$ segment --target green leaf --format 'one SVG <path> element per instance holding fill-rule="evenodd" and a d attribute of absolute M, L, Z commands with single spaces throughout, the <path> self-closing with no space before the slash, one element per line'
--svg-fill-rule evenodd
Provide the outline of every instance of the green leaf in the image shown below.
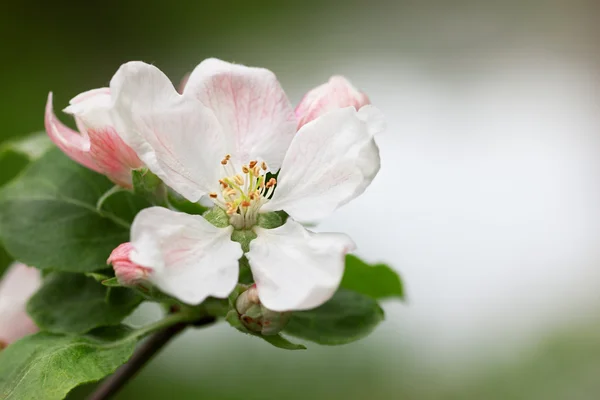
<path fill-rule="evenodd" d="M 84 383 L 95 382 L 112 373 L 131 357 L 140 336 L 123 327 L 99 330 L 85 336 L 63 336 L 42 332 L 22 339 L 0 352 L 0 400 L 61 400 L 74 388 Z"/>
<path fill-rule="evenodd" d="M 37 132 L 24 137 L 19 140 L 14 140 L 0 144 L 0 186 L 5 184 L 15 177 L 31 162 L 41 157 L 48 149 L 52 147 L 52 143 L 45 132 Z"/>
<path fill-rule="evenodd" d="M 6 142 L 0 145 L 0 188 L 13 179 L 32 161 L 40 157 L 52 144 L 45 132 L 41 132 L 29 135 L 20 140 Z M 0 243 L 0 275 L 1 277 L 13 260 Z"/>
<path fill-rule="evenodd" d="M 369 265 L 357 257 L 352 255 L 346 255 L 345 272 L 341 283 L 341 287 L 369 296 L 375 299 L 380 299 L 392 297 L 403 299 L 404 295 L 403 287 L 401 279 L 397 273 L 387 265 L 383 264 Z"/>
<path fill-rule="evenodd" d="M 44 279 L 42 287 L 30 300 L 26 310 L 41 329 L 55 333 L 84 333 L 99 327 L 117 325 L 137 307 L 142 300 L 134 291 L 127 288 L 110 288 L 102 285 L 94 279 L 81 274 L 55 272 L 50 274 Z"/>
<path fill-rule="evenodd" d="M 209 210 L 209 207 L 206 207 L 198 203 L 193 203 L 189 201 L 182 196 L 172 190 L 168 190 L 168 194 L 167 196 L 169 205 L 173 208 L 179 211 L 194 215 L 202 215 Z"/>
<path fill-rule="evenodd" d="M 2 246 L 0 244 L 0 277 L 1 277 L 11 264 L 13 260 L 12 259 L 6 252 Z"/>
<path fill-rule="evenodd" d="M 117 193 L 106 200 L 101 211 L 96 208 L 97 199 L 114 186 L 108 179 L 77 164 L 66 157 L 57 149 L 53 149 L 29 166 L 21 176 L 3 188 L 0 194 L 0 235 L 6 249 L 14 258 L 38 268 L 81 273 L 97 271 L 106 268 L 106 260 L 113 249 L 129 239 L 130 222 L 140 209 L 148 206 L 147 202 L 128 192 Z"/>
<path fill-rule="evenodd" d="M 328 302 L 313 310 L 294 312 L 290 321 L 284 330 L 288 334 L 324 345 L 339 345 L 349 343 L 365 337 L 384 319 L 384 312 L 373 298 L 345 289 L 340 289 Z"/>

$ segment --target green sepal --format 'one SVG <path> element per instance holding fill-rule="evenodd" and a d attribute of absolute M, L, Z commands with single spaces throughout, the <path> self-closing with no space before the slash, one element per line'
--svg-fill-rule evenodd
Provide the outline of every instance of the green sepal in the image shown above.
<path fill-rule="evenodd" d="M 215 226 L 219 228 L 224 228 L 230 225 L 229 221 L 229 217 L 225 211 L 219 207 L 215 206 L 202 215 L 209 222 Z"/>
<path fill-rule="evenodd" d="M 146 199 L 155 206 L 167 206 L 167 188 L 159 177 L 146 168 L 139 168 L 141 169 L 132 170 L 131 174 L 134 191 L 136 194 Z"/>
<path fill-rule="evenodd" d="M 246 253 L 250 251 L 249 247 L 251 241 L 257 237 L 256 233 L 252 230 L 235 230 L 232 232 L 231 239 L 232 241 L 240 243 L 243 251 Z"/>
<path fill-rule="evenodd" d="M 110 276 L 99 273 L 95 273 L 93 272 L 91 273 L 86 273 L 84 274 L 85 276 L 93 279 L 96 281 L 101 283 L 106 280 L 111 279 L 111 277 Z"/>
<path fill-rule="evenodd" d="M 245 255 L 240 258 L 239 263 L 239 283 L 248 285 L 254 283 L 254 280 L 251 269 L 249 265 L 249 261 Z"/>
<path fill-rule="evenodd" d="M 283 220 L 281 216 L 278 212 L 271 212 L 267 213 L 263 213 L 259 214 L 258 219 L 258 225 L 263 228 L 268 229 L 273 229 L 283 225 Z"/>
<path fill-rule="evenodd" d="M 110 287 L 122 287 L 122 286 L 119 281 L 118 278 L 114 277 L 106 279 L 105 279 L 101 281 L 101 283 L 103 286 Z"/>

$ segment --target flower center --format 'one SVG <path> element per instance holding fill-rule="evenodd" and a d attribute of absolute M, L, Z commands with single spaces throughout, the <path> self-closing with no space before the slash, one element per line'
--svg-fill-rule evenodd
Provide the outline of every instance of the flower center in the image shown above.
<path fill-rule="evenodd" d="M 266 182 L 266 176 L 268 169 L 267 165 L 264 161 L 259 163 L 257 160 L 250 161 L 248 165 L 243 165 L 241 169 L 241 173 L 237 173 L 233 164 L 230 160 L 231 156 L 227 155 L 222 159 L 221 164 L 225 173 L 223 178 L 219 180 L 221 191 L 220 195 L 214 192 L 209 194 L 215 204 L 224 209 L 229 216 L 231 225 L 238 229 L 246 229 L 256 225 L 258 217 L 258 212 L 261 206 L 267 202 L 274 190 L 276 182 L 275 178 L 271 178 Z"/>

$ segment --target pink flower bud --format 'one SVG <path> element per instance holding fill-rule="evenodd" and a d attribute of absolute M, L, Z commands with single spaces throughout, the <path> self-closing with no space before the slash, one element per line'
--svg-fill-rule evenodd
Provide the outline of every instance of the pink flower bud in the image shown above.
<path fill-rule="evenodd" d="M 367 95 L 358 90 L 345 78 L 341 76 L 332 76 L 328 82 L 317 87 L 309 91 L 303 98 L 295 110 L 296 115 L 298 119 L 298 129 L 309 122 L 332 110 L 353 106 L 358 110 L 363 106 L 371 103 Z"/>
<path fill-rule="evenodd" d="M 14 263 L 7 271 L 0 282 L 0 349 L 23 337 L 39 331 L 35 324 L 26 312 L 26 305 L 29 299 L 37 290 L 41 284 L 41 278 L 38 270 L 27 266 L 21 263 Z"/>
<path fill-rule="evenodd" d="M 131 261 L 130 257 L 133 247 L 129 241 L 120 245 L 113 250 L 107 261 L 108 264 L 112 264 L 117 278 L 122 285 L 127 286 L 134 286 L 143 282 L 146 281 L 151 271 L 151 269 L 139 265 Z"/>
<path fill-rule="evenodd" d="M 287 324 L 291 316 L 291 312 L 278 312 L 270 310 L 265 307 L 261 303 L 258 296 L 258 292 L 256 285 L 252 285 L 249 289 L 241 293 L 237 299 L 235 304 L 240 320 L 245 327 L 251 331 L 265 335 L 274 335 L 280 332 Z"/>
<path fill-rule="evenodd" d="M 145 166 L 133 150 L 123 142 L 116 130 L 110 112 L 112 106 L 110 93 L 108 88 L 89 90 L 77 96 L 70 101 L 70 106 L 63 111 L 73 115 L 80 133 L 69 128 L 60 122 L 54 113 L 52 102 L 52 93 L 49 93 L 45 114 L 45 126 L 50 139 L 68 156 L 75 161 L 88 168 L 105 175 L 118 185 L 127 188 L 132 188 L 131 170 Z"/>

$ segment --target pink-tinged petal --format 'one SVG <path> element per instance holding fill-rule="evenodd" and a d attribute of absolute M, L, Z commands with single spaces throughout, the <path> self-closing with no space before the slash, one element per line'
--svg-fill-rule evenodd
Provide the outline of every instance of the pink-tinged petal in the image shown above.
<path fill-rule="evenodd" d="M 90 154 L 100 171 L 120 186 L 131 188 L 131 170 L 140 168 L 144 165 L 133 150 L 120 138 L 115 129 L 113 120 L 111 116 L 112 102 L 109 88 L 101 88 L 85 92 L 72 99 L 65 112 L 73 114 L 80 131 L 88 137 L 90 142 Z"/>
<path fill-rule="evenodd" d="M 50 91 L 47 102 L 45 112 L 45 128 L 51 140 L 69 157 L 80 164 L 88 168 L 97 172 L 101 172 L 90 153 L 90 141 L 87 135 L 82 135 L 66 126 L 58 120 L 53 110 L 53 97 Z"/>
<path fill-rule="evenodd" d="M 250 251 L 246 254 L 256 283 L 261 303 L 270 310 L 277 311 L 305 310 L 317 307 L 331 298 L 339 286 L 344 271 L 345 254 L 355 249 L 355 244 L 347 235 L 338 233 L 315 233 L 307 230 L 289 217 L 285 224 L 275 229 L 254 228 L 258 236 L 250 244 Z"/>
<path fill-rule="evenodd" d="M 352 107 L 332 111 L 303 126 L 296 135 L 287 154 L 277 179 L 277 186 L 271 200 L 262 207 L 261 212 L 284 210 L 297 220 L 313 222 L 325 217 L 339 207 L 361 194 L 377 174 L 380 165 L 379 150 L 372 136 L 384 128 L 383 118 L 380 112 L 372 106 L 365 106 L 358 112 Z"/>
<path fill-rule="evenodd" d="M 131 261 L 130 255 L 133 250 L 133 246 L 129 241 L 120 245 L 113 250 L 106 263 L 113 265 L 116 277 L 123 286 L 133 286 L 138 284 L 147 280 L 152 271 L 150 268 L 146 268 Z"/>
<path fill-rule="evenodd" d="M 184 96 L 197 99 L 214 112 L 222 128 L 227 141 L 227 152 L 232 155 L 234 163 L 248 163 L 252 158 L 266 161 L 271 171 L 278 170 L 296 130 L 296 123 L 294 111 L 286 95 L 274 74 L 267 69 L 242 66 L 215 59 L 207 59 L 197 66 L 190 76 L 184 91 Z"/>
<path fill-rule="evenodd" d="M 201 104 L 198 100 L 178 94 L 169 79 L 156 67 L 140 62 L 131 62 L 121 66 L 111 81 L 111 92 L 114 103 L 113 116 L 119 136 L 132 148 L 151 171 L 157 175 L 169 186 L 191 201 L 198 201 L 201 197 L 219 189 L 218 180 L 221 176 L 222 170 L 220 162 L 226 152 L 220 126 L 212 111 Z"/>
<path fill-rule="evenodd" d="M 26 305 L 29 299 L 37 290 L 41 284 L 41 280 L 40 273 L 37 269 L 29 267 L 21 263 L 14 263 L 3 276 L 0 282 L 0 349 L 5 346 L 27 335 L 35 333 L 38 329 L 26 312 Z"/>
<path fill-rule="evenodd" d="M 295 112 L 298 119 L 298 129 L 307 123 L 332 110 L 353 106 L 357 110 L 366 105 L 371 104 L 368 96 L 358 90 L 345 78 L 341 76 L 332 76 L 328 82 L 313 89 L 306 94 L 296 108 Z"/>
<path fill-rule="evenodd" d="M 181 213 L 158 207 L 143 209 L 136 217 L 131 228 L 131 244 L 133 248 L 129 255 L 131 262 L 152 269 L 148 279 L 164 292 L 173 296 L 186 303 L 195 305 L 200 303 L 209 296 L 224 298 L 228 296 L 237 283 L 239 266 L 238 261 L 243 254 L 240 244 L 231 240 L 232 227 L 217 228 L 200 216 Z"/>

